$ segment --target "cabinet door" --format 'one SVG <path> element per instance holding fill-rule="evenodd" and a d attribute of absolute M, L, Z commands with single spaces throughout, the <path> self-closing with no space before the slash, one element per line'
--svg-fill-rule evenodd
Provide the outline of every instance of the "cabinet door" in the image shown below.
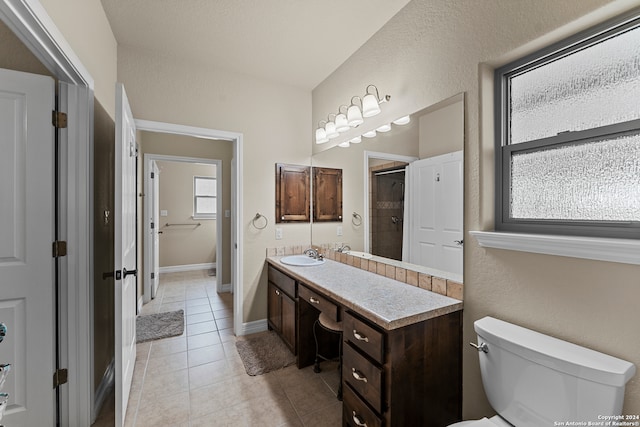
<path fill-rule="evenodd" d="M 314 200 L 313 198 L 313 217 L 314 221 L 333 221 L 342 222 L 342 169 L 338 169 L 314 167 L 313 172 Z"/>
<path fill-rule="evenodd" d="M 282 292 L 281 294 L 281 310 L 282 314 L 281 321 L 281 334 L 284 341 L 285 341 L 295 354 L 296 342 L 296 305 L 295 301 Z"/>
<path fill-rule="evenodd" d="M 276 164 L 276 222 L 310 222 L 310 167 L 284 164 Z"/>
<path fill-rule="evenodd" d="M 272 329 L 280 333 L 282 329 L 282 292 L 275 286 L 270 282 L 268 282 L 268 322 Z"/>

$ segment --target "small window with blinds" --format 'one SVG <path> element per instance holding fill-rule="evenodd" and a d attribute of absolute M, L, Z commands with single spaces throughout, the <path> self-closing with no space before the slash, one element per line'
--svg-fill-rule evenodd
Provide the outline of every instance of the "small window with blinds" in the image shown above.
<path fill-rule="evenodd" d="M 194 176 L 194 210 L 193 219 L 216 219 L 217 196 L 216 179 L 212 177 L 208 177 Z"/>

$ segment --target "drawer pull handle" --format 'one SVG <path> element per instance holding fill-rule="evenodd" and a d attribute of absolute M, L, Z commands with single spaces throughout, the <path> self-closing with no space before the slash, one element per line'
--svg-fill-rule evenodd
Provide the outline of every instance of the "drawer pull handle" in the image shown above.
<path fill-rule="evenodd" d="M 279 296 L 280 295 L 280 291 L 276 289 L 275 292 L 275 294 Z"/>
<path fill-rule="evenodd" d="M 361 417 L 354 411 L 353 412 L 352 418 L 356 425 L 360 427 L 367 427 L 367 425 L 365 421 L 363 421 Z"/>
<path fill-rule="evenodd" d="M 368 344 L 369 340 L 368 337 L 359 333 L 358 331 L 354 329 L 353 332 L 354 337 L 358 340 L 361 341 L 367 342 Z"/>
<path fill-rule="evenodd" d="M 369 382 L 368 381 L 365 375 L 358 371 L 354 368 L 352 368 L 352 375 L 355 379 L 359 381 L 363 381 L 365 383 Z"/>
<path fill-rule="evenodd" d="M 312 304 L 320 304 L 320 301 L 317 299 L 313 297 L 310 297 L 309 300 Z"/>

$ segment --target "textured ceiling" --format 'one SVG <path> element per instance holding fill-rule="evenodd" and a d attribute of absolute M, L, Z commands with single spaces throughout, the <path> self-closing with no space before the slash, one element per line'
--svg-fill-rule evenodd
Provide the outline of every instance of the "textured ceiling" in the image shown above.
<path fill-rule="evenodd" d="M 327 77 L 345 61 L 410 0 L 101 0 L 104 9 L 118 44 L 157 52 L 190 62 L 195 61 L 226 69 L 235 73 L 242 73 L 311 90 Z"/>

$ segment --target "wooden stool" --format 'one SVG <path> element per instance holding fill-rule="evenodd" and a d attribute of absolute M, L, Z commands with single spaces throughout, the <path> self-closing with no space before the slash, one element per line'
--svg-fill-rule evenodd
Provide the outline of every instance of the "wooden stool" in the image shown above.
<path fill-rule="evenodd" d="M 342 342 L 343 326 L 341 321 L 339 322 L 333 320 L 323 313 L 321 312 L 318 318 L 314 323 L 313 331 L 316 348 L 316 355 L 315 359 L 314 372 L 317 373 L 321 372 L 320 365 L 320 359 L 325 360 L 332 360 L 319 354 L 319 348 L 316 330 L 317 326 L 318 326 L 331 333 L 339 334 L 339 353 L 338 357 L 339 363 L 339 371 L 340 379 L 337 394 L 338 400 L 342 400 Z"/>

